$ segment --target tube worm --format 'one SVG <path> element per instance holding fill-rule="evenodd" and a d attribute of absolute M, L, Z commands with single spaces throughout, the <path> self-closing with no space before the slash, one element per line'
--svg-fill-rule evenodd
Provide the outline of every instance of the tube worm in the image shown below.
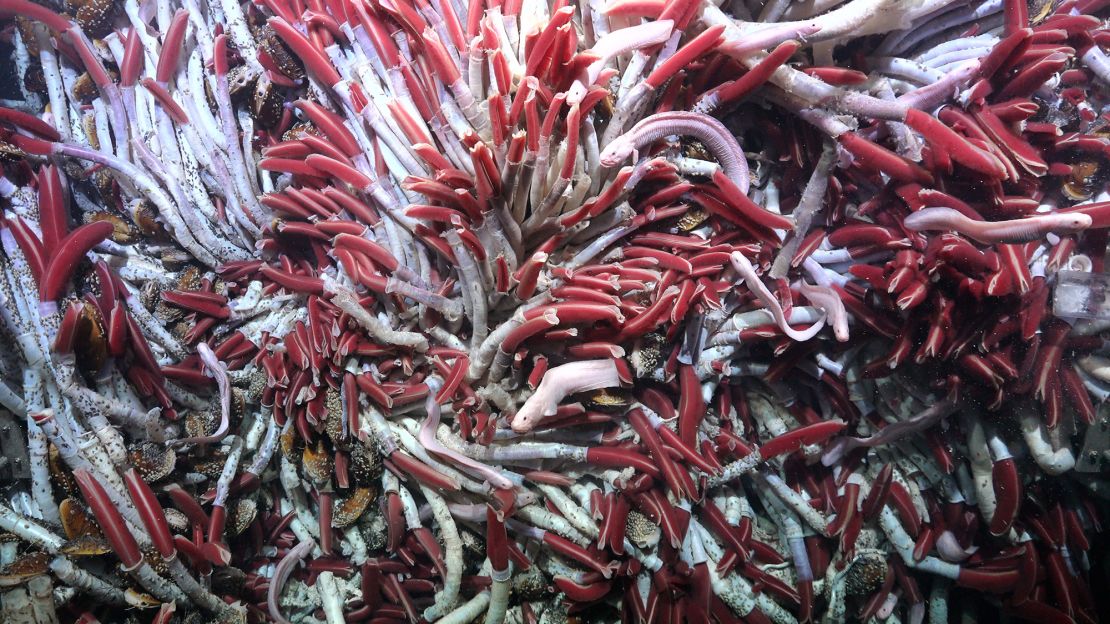
<path fill-rule="evenodd" d="M 950 155 L 952 159 L 977 172 L 998 179 L 1005 178 L 1005 172 L 1001 162 L 990 154 L 974 146 L 938 119 L 926 113 L 911 108 L 905 116 L 905 123 L 924 136 L 929 143 L 939 150 L 943 150 Z"/>
<path fill-rule="evenodd" d="M 39 224 L 42 231 L 42 244 L 47 257 L 53 257 L 69 230 L 64 203 L 64 196 L 59 169 L 53 166 L 48 166 L 43 168 L 39 175 L 40 192 L 39 197 Z"/>
<path fill-rule="evenodd" d="M 113 225 L 107 221 L 96 221 L 77 228 L 58 244 L 58 250 L 50 259 L 45 268 L 40 286 L 40 301 L 44 303 L 56 302 L 60 297 L 74 270 L 82 259 L 92 248 L 105 240 L 113 231 Z"/>
<path fill-rule="evenodd" d="M 0 123 L 12 124 L 35 134 L 50 142 L 59 141 L 61 138 L 59 133 L 53 126 L 34 116 L 25 112 L 0 106 Z M 43 9 L 29 2 L 20 2 L 21 5 Z M 32 15 L 35 11 L 28 11 L 25 15 Z"/>
<path fill-rule="evenodd" d="M 162 559 L 167 562 L 173 560 L 176 556 L 176 548 L 164 512 L 153 491 L 150 487 L 134 468 L 129 468 L 124 474 L 125 483 L 142 521 Z"/>
<path fill-rule="evenodd" d="M 504 621 L 511 581 L 512 566 L 509 559 L 509 545 L 504 522 L 500 514 L 491 507 L 487 507 L 486 514 L 486 530 L 487 558 L 490 566 L 493 585 L 491 592 L 490 606 L 485 620 L 486 624 L 499 624 Z"/>
<path fill-rule="evenodd" d="M 74 471 L 73 475 L 107 539 L 126 570 L 131 571 L 137 569 L 143 562 L 143 557 L 136 540 L 127 527 L 124 519 L 111 500 L 104 488 L 89 470 L 82 468 Z"/>
<path fill-rule="evenodd" d="M 995 435 L 988 438 L 988 444 L 993 455 L 992 480 L 997 502 L 994 514 L 990 520 L 989 530 L 994 535 L 1002 535 L 1008 532 L 1017 516 L 1022 497 L 1022 487 L 1015 461 L 1006 446 L 999 437 Z"/>
<path fill-rule="evenodd" d="M 804 445 L 820 443 L 844 429 L 848 425 L 838 421 L 824 421 L 789 431 L 778 436 L 736 461 L 726 465 L 721 475 L 710 479 L 708 483 L 711 487 L 734 479 L 753 470 L 762 463 L 780 455 L 794 452 Z"/>

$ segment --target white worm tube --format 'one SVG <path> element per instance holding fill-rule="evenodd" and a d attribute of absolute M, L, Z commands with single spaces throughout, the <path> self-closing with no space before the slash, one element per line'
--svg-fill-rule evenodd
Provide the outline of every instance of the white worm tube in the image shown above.
<path fill-rule="evenodd" d="M 0 501 L 0 528 L 12 533 L 24 540 L 36 545 L 50 553 L 56 553 L 61 547 L 64 541 L 61 537 L 44 527 L 23 516 L 4 503 Z"/>
<path fill-rule="evenodd" d="M 958 565 L 946 562 L 931 556 L 927 556 L 918 563 L 915 558 L 913 553 L 915 542 L 904 529 L 894 512 L 889 506 L 884 506 L 880 513 L 880 525 L 895 550 L 907 566 L 914 568 L 953 580 L 958 578 L 960 569 Z"/>
<path fill-rule="evenodd" d="M 461 605 L 454 610 L 438 620 L 437 624 L 468 624 L 477 618 L 490 605 L 491 599 L 491 595 L 489 591 L 482 591 L 467 602 Z"/>
<path fill-rule="evenodd" d="M 455 605 L 458 599 L 464 565 L 461 539 L 453 517 L 443 497 L 431 489 L 421 485 L 421 490 L 430 506 L 444 542 L 445 555 L 445 565 L 447 573 L 442 590 L 435 595 L 435 603 L 424 611 L 423 617 L 431 622 L 442 616 Z"/>
<path fill-rule="evenodd" d="M 1049 440 L 1047 431 L 1040 416 L 1033 405 L 1026 403 L 1014 410 L 1018 412 L 1020 420 L 1022 434 L 1034 460 L 1043 471 L 1050 475 L 1059 475 L 1069 471 L 1074 467 L 1076 461 L 1071 449 L 1066 446 L 1056 450 Z"/>
<path fill-rule="evenodd" d="M 331 302 L 348 314 L 374 337 L 388 344 L 413 347 L 418 351 L 423 352 L 428 349 L 428 341 L 421 333 L 395 330 L 370 314 L 359 302 L 358 295 L 348 288 L 342 285 L 333 278 L 324 274 L 325 292 L 331 295 Z"/>
<path fill-rule="evenodd" d="M 978 417 L 974 417 L 967 433 L 968 459 L 976 494 L 977 506 L 985 521 L 989 523 L 993 517 L 997 506 L 997 501 L 994 489 L 992 476 L 993 466 L 983 426 Z"/>
<path fill-rule="evenodd" d="M 792 489 L 776 474 L 769 473 L 764 475 L 766 481 L 777 496 L 811 526 L 822 535 L 826 535 L 828 530 L 828 519 L 799 494 Z"/>
<path fill-rule="evenodd" d="M 503 624 L 510 596 L 512 571 L 512 561 L 505 570 L 491 570 L 490 575 L 493 581 L 490 591 L 490 599 L 484 624 Z"/>
<path fill-rule="evenodd" d="M 559 535 L 584 547 L 588 545 L 591 540 L 583 535 L 565 518 L 549 511 L 544 507 L 538 504 L 524 506 L 518 509 L 515 515 L 521 521 L 539 528 Z"/>
<path fill-rule="evenodd" d="M 62 83 L 57 54 L 51 43 L 45 26 L 35 25 L 34 30 L 39 49 L 39 58 L 47 88 L 51 111 L 55 119 L 54 125 L 64 140 L 72 140 L 71 128 L 66 100 L 66 91 Z"/>
<path fill-rule="evenodd" d="M 1110 84 L 1110 58 L 1097 46 L 1092 46 L 1080 57 L 1083 64 L 1089 69 L 1104 83 Z"/>
<path fill-rule="evenodd" d="M 592 539 L 598 538 L 599 530 L 596 524 L 587 512 L 580 506 L 558 486 L 539 483 L 537 487 L 561 512 L 568 522 L 583 534 Z"/>
<path fill-rule="evenodd" d="M 61 519 L 57 503 L 52 495 L 51 479 L 47 462 L 47 440 L 45 434 L 29 415 L 26 419 L 28 439 L 27 451 L 30 465 L 31 479 L 31 490 L 32 496 L 43 515 L 44 520 L 53 524 L 61 524 Z"/>
<path fill-rule="evenodd" d="M 315 587 L 319 595 L 327 624 L 343 624 L 347 621 L 344 616 L 342 599 L 339 593 L 336 580 L 333 573 L 329 571 L 322 571 L 318 575 Z"/>
<path fill-rule="evenodd" d="M 209 612 L 226 615 L 235 613 L 236 609 L 224 602 L 218 597 L 200 585 L 198 581 L 191 576 L 178 557 L 172 561 L 168 562 L 168 573 L 171 578 L 193 602 L 203 609 Z"/>
<path fill-rule="evenodd" d="M 63 583 L 79 588 L 99 602 L 117 606 L 126 606 L 128 603 L 123 591 L 111 584 L 78 567 L 65 557 L 57 557 L 50 562 L 50 571 Z"/>

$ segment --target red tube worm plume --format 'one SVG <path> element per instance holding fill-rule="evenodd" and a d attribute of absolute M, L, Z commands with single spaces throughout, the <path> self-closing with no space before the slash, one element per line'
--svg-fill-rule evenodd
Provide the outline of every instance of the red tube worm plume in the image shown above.
<path fill-rule="evenodd" d="M 705 105 L 708 111 L 740 100 L 760 87 L 767 82 L 775 71 L 787 61 L 800 48 L 797 41 L 787 41 L 780 44 L 755 66 L 738 79 L 727 82 L 702 96 L 698 106 Z"/>
<path fill-rule="evenodd" d="M 285 20 L 278 17 L 273 17 L 266 21 L 277 35 L 303 62 L 307 70 L 326 86 L 333 87 L 341 81 L 341 77 L 330 62 L 308 39 Z"/>
<path fill-rule="evenodd" d="M 668 447 L 678 452 L 684 460 L 696 467 L 704 473 L 712 475 L 720 472 L 720 468 L 698 454 L 698 451 L 686 445 L 678 436 L 675 432 L 665 426 L 662 426 L 657 430 L 663 443 Z"/>
<path fill-rule="evenodd" d="M 108 315 L 107 331 L 108 335 L 108 353 L 113 357 L 123 357 L 126 347 L 126 338 L 128 329 L 126 312 L 123 303 L 116 299 L 113 304 Z"/>
<path fill-rule="evenodd" d="M 992 535 L 1002 535 L 1008 532 L 1017 516 L 1022 496 L 1022 488 L 1015 461 L 1012 457 L 1002 457 L 995 460 L 992 470 L 992 484 L 997 500 L 997 506 L 990 522 L 989 529 Z"/>
<path fill-rule="evenodd" d="M 872 482 L 869 492 L 862 505 L 861 510 L 861 515 L 865 521 L 875 518 L 885 504 L 888 497 L 893 477 L 893 465 L 888 463 L 884 465 Z"/>
<path fill-rule="evenodd" d="M 169 495 L 173 502 L 175 507 L 185 515 L 193 526 L 200 527 L 207 530 L 209 524 L 209 520 L 208 515 L 197 501 L 194 496 L 187 492 L 177 484 L 170 484 L 165 487 L 165 492 Z"/>
<path fill-rule="evenodd" d="M 889 501 L 897 512 L 902 521 L 904 526 L 912 538 L 918 538 L 921 530 L 922 524 L 920 516 L 915 508 L 910 494 L 902 484 L 897 482 L 892 482 L 890 486 L 890 497 Z"/>
<path fill-rule="evenodd" d="M 846 423 L 834 421 L 827 421 L 799 428 L 776 437 L 760 447 L 759 451 L 764 461 L 783 454 L 794 452 L 804 445 L 821 443 L 847 427 Z"/>
<path fill-rule="evenodd" d="M 394 492 L 389 492 L 386 497 L 385 513 L 388 532 L 388 539 L 387 546 L 389 551 L 394 552 L 400 547 L 405 528 L 402 504 L 399 495 Z"/>
<path fill-rule="evenodd" d="M 227 512 L 225 505 L 213 505 L 209 518 L 207 533 L 208 541 L 202 545 L 202 551 L 206 559 L 216 565 L 225 566 L 229 564 L 231 559 L 231 553 L 222 540 L 226 522 Z"/>
<path fill-rule="evenodd" d="M 696 496 L 696 493 L 687 491 L 679 468 L 671 459 L 665 450 L 659 436 L 642 410 L 637 409 L 630 412 L 628 416 L 630 423 L 648 449 L 654 461 L 660 468 L 668 487 L 678 497 Z"/>
<path fill-rule="evenodd" d="M 348 157 L 354 157 L 362 152 L 354 136 L 343 124 L 343 119 L 336 114 L 325 109 L 315 102 L 301 100 L 296 103 L 297 108 L 303 112 L 315 124 L 323 131 L 329 142 L 340 149 L 340 151 Z"/>
<path fill-rule="evenodd" d="M 728 524 L 723 514 L 716 504 L 710 502 L 700 507 L 701 516 L 706 522 L 710 531 L 737 555 L 740 561 L 748 561 L 751 556 L 749 546 L 741 540 L 737 528 Z"/>
<path fill-rule="evenodd" d="M 183 108 L 176 102 L 166 88 L 153 79 L 147 77 L 139 81 L 151 94 L 158 101 L 160 105 L 176 124 L 181 125 L 188 125 L 189 119 Z"/>
<path fill-rule="evenodd" d="M 7 18 L 19 16 L 41 22 L 52 30 L 60 34 L 65 32 L 74 25 L 63 17 L 46 7 L 24 0 L 6 0 L 0 7 L 0 17 Z"/>
<path fill-rule="evenodd" d="M 841 134 L 838 140 L 852 154 L 857 164 L 863 167 L 880 171 L 895 179 L 906 182 L 917 182 L 923 184 L 932 184 L 933 176 L 924 168 L 852 132 Z"/>
<path fill-rule="evenodd" d="M 702 396 L 702 389 L 695 370 L 691 365 L 683 365 L 679 367 L 680 390 L 680 400 L 678 410 L 678 430 L 680 439 L 689 447 L 695 447 L 697 442 L 696 436 L 705 412 L 705 402 Z"/>
<path fill-rule="evenodd" d="M 39 223 L 42 234 L 42 243 L 47 257 L 52 257 L 59 247 L 69 230 L 65 208 L 64 193 L 58 168 L 53 166 L 46 166 L 40 171 L 39 178 L 40 189 L 39 200 L 40 219 Z"/>
<path fill-rule="evenodd" d="M 7 137 L 11 144 L 29 154 L 43 156 L 49 156 L 55 152 L 56 143 L 22 134 L 12 134 Z M 4 110 L 0 108 L 0 113 Z"/>
<path fill-rule="evenodd" d="M 133 87 L 137 84 L 142 65 L 143 46 L 142 41 L 136 28 L 132 27 L 128 32 L 127 38 L 125 42 L 124 54 L 120 67 L 120 85 L 123 87 Z"/>
<path fill-rule="evenodd" d="M 125 570 L 134 570 L 144 562 L 137 542 L 127 526 L 125 521 L 98 480 L 85 468 L 76 469 L 73 474 L 86 501 L 89 505 L 106 538 L 112 546 L 113 551 L 120 560 Z"/>
<path fill-rule="evenodd" d="M 60 140 L 60 135 L 54 127 L 38 118 L 25 112 L 0 106 L 0 123 L 9 124 L 25 130 L 51 142 Z M 31 3 L 20 3 L 29 5 Z"/>
<path fill-rule="evenodd" d="M 865 605 L 860 614 L 860 618 L 864 620 L 874 617 L 877 612 L 882 605 L 893 588 L 895 579 L 895 575 L 892 568 L 888 566 L 885 571 L 882 583 L 880 587 L 871 597 Z"/>
<path fill-rule="evenodd" d="M 326 556 L 332 555 L 334 538 L 333 527 L 333 511 L 334 499 L 332 491 L 319 491 L 319 520 L 320 546 L 322 553 Z"/>
<path fill-rule="evenodd" d="M 556 534 L 549 532 L 544 532 L 543 541 L 556 552 L 574 560 L 599 573 L 606 579 L 610 578 L 619 566 L 619 562 L 615 561 L 605 562 L 596 555 L 591 553 L 584 548 Z"/>
<path fill-rule="evenodd" d="M 174 15 L 164 37 L 162 48 L 156 69 L 155 80 L 160 84 L 165 84 L 171 77 L 177 66 L 183 47 L 189 15 L 187 9 L 179 9 Z"/>
<path fill-rule="evenodd" d="M 591 464 L 602 467 L 617 468 L 633 468 L 637 471 L 654 478 L 659 478 L 661 474 L 659 467 L 650 460 L 647 456 L 628 449 L 609 447 L 590 447 L 587 451 L 586 461 Z"/>
<path fill-rule="evenodd" d="M 25 257 L 32 276 L 40 285 L 47 266 L 47 255 L 43 244 L 35 234 L 19 216 L 14 219 L 8 220 L 7 225 L 16 243 Z"/>
<path fill-rule="evenodd" d="M 724 25 L 716 25 L 707 29 L 687 43 L 666 61 L 655 68 L 644 81 L 652 90 L 660 88 L 663 84 L 683 67 L 700 57 L 719 43 L 721 35 L 724 31 Z"/>
<path fill-rule="evenodd" d="M 578 604 L 588 604 L 602 599 L 611 591 L 612 581 L 599 581 L 587 584 L 580 584 L 571 579 L 561 576 L 554 576 L 553 581 L 558 589 L 565 594 L 571 600 Z"/>
<path fill-rule="evenodd" d="M 509 562 L 509 555 L 508 540 L 504 522 L 500 514 L 491 507 L 487 506 L 486 513 L 486 542 L 487 556 L 494 572 L 499 573 L 508 570 Z"/>
<path fill-rule="evenodd" d="M 113 232 L 113 224 L 108 221 L 98 221 L 81 226 L 73 231 L 60 242 L 57 251 L 51 258 L 45 269 L 40 286 L 40 302 L 54 302 L 58 300 L 78 263 L 93 247 L 102 242 Z"/>
<path fill-rule="evenodd" d="M 977 148 L 936 118 L 912 108 L 906 115 L 906 123 L 924 136 L 936 148 L 950 154 L 953 160 L 979 173 L 995 178 L 1003 178 L 1005 173 L 999 160 L 986 152 Z"/>
<path fill-rule="evenodd" d="M 134 502 L 141 519 L 162 559 L 168 562 L 176 557 L 176 548 L 163 510 L 154 492 L 134 468 L 129 468 L 124 474 L 124 480 L 132 500 Z"/>
<path fill-rule="evenodd" d="M 455 479 L 439 472 L 420 461 L 402 452 L 395 452 L 389 456 L 389 461 L 397 465 L 401 476 L 412 476 L 427 485 L 449 491 L 457 491 L 462 488 Z"/>
<path fill-rule="evenodd" d="M 74 301 L 67 306 L 66 311 L 59 326 L 59 330 L 53 346 L 54 352 L 62 355 L 72 353 L 78 325 L 84 305 L 82 302 Z"/>
<path fill-rule="evenodd" d="M 957 585 L 990 593 L 1002 593 L 1013 587 L 1020 575 L 1019 570 L 985 570 L 962 567 L 956 580 Z"/>
<path fill-rule="evenodd" d="M 174 544 L 178 552 L 182 553 L 192 566 L 200 575 L 205 576 L 211 574 L 212 568 L 211 564 L 203 552 L 201 546 L 182 535 L 174 535 Z"/>
<path fill-rule="evenodd" d="M 85 34 L 78 28 L 72 28 L 67 33 L 67 38 L 81 61 L 93 82 L 100 90 L 107 91 L 113 88 L 112 78 L 108 74 L 101 59 L 94 51 L 91 43 Z"/>

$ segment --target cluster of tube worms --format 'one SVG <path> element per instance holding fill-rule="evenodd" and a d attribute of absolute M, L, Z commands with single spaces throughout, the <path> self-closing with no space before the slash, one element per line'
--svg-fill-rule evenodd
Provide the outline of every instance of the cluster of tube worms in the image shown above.
<path fill-rule="evenodd" d="M 16 78 L 0 103 L 0 448 L 16 451 L 0 460 L 0 620 L 13 623 L 94 622 L 544 622 L 933 622 L 1004 616 L 1038 622 L 1093 622 L 1107 609 L 1105 540 L 1110 382 L 1110 323 L 1099 284 L 1110 232 L 1110 62 L 1105 0 L 415 0 L 0 0 L 0 23 Z"/>

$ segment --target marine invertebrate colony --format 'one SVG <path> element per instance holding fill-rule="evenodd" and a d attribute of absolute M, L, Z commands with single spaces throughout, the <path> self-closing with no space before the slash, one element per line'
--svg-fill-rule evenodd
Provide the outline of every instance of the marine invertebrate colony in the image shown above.
<path fill-rule="evenodd" d="M 18 81 L 1 107 L 0 404 L 12 432 L 0 528 L 14 536 L 0 547 L 5 622 L 118 621 L 120 605 L 134 621 L 647 622 L 945 621 L 989 607 L 1033 621 L 1096 621 L 1105 494 L 1107 363 L 1099 283 L 1109 229 L 1106 3 L 1098 0 L 741 1 L 340 0 L 0 2 Z"/>

